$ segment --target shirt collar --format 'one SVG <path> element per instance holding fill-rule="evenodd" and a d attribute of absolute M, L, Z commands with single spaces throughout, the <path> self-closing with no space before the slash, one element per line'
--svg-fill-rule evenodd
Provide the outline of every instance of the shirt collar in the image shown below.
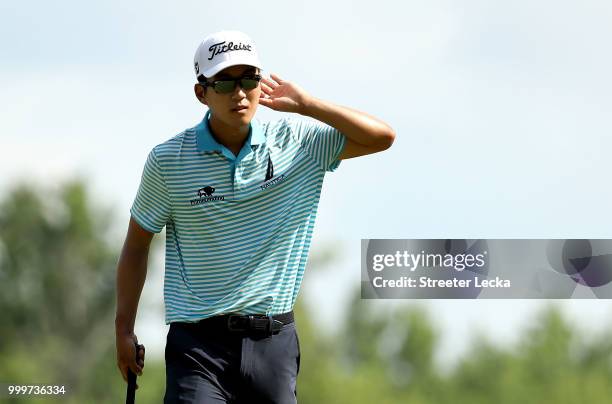
<path fill-rule="evenodd" d="M 195 128 L 196 131 L 197 145 L 199 152 L 222 151 L 222 145 L 216 141 L 211 132 L 209 126 L 210 110 L 208 110 L 204 118 Z M 246 145 L 257 146 L 265 141 L 265 137 L 261 125 L 258 121 L 254 120 L 250 123 L 249 134 L 246 141 Z"/>

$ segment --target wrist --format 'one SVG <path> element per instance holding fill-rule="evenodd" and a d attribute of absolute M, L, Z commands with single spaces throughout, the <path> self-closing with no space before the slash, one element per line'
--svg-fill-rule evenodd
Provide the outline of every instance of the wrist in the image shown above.
<path fill-rule="evenodd" d="M 133 333 L 133 329 L 134 327 L 133 322 L 132 322 L 128 320 L 123 316 L 117 315 L 115 319 L 115 330 L 117 335 L 128 335 Z"/>
<path fill-rule="evenodd" d="M 310 96 L 306 96 L 308 97 L 305 97 L 301 104 L 301 108 L 299 109 L 298 113 L 302 115 L 311 117 L 313 112 L 316 108 L 316 107 L 318 100 L 314 97 Z"/>

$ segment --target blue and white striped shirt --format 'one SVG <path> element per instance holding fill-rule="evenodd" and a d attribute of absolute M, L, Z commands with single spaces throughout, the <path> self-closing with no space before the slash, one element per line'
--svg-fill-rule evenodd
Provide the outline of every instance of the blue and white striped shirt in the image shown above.
<path fill-rule="evenodd" d="M 158 233 L 166 226 L 166 252 L 164 294 L 167 324 L 177 321 L 193 322 L 212 316 L 229 313 L 274 315 L 290 311 L 297 298 L 308 256 L 325 171 L 334 171 L 340 163 L 339 156 L 345 144 L 345 137 L 334 128 L 316 121 L 285 119 L 263 124 L 253 120 L 248 138 L 237 156 L 213 138 L 208 125 L 209 111 L 201 123 L 156 146 L 149 154 L 143 171 L 141 183 L 131 209 L 131 215 L 145 230 Z"/>

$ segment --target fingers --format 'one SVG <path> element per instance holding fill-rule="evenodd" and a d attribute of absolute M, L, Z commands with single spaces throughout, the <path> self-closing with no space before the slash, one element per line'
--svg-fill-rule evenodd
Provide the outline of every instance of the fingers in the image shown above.
<path fill-rule="evenodd" d="M 279 85 L 278 84 L 270 78 L 264 76 L 263 78 L 262 76 L 261 82 L 264 83 L 270 87 L 273 88 Z"/>
<path fill-rule="evenodd" d="M 140 367 L 141 369 L 144 368 L 145 353 L 145 349 L 144 345 L 138 345 L 137 359 L 137 363 Z"/>
<path fill-rule="evenodd" d="M 264 106 L 267 107 L 272 108 L 273 102 L 274 101 L 269 98 L 265 98 L 262 93 L 262 95 L 259 99 L 259 104 Z"/>
<path fill-rule="evenodd" d="M 271 75 L 272 79 L 273 79 L 279 84 L 283 84 L 284 82 L 284 80 L 283 80 L 277 75 L 273 73 Z"/>
<path fill-rule="evenodd" d="M 127 377 L 127 366 L 123 366 L 120 364 L 118 364 L 118 367 L 122 376 L 122 377 L 126 383 L 128 382 Z"/>
<path fill-rule="evenodd" d="M 144 364 L 145 354 L 145 349 L 144 345 L 138 345 L 139 352 L 138 350 L 138 353 L 141 360 L 142 358 L 142 360 Z"/>
<path fill-rule="evenodd" d="M 138 376 L 142 376 L 143 371 L 142 370 L 144 366 L 144 364 L 142 361 L 142 365 L 138 364 L 137 364 L 135 360 L 134 360 L 129 363 L 122 363 L 118 364 L 118 366 L 121 372 L 123 378 L 126 382 L 128 381 L 127 374 L 128 369 Z"/>
<path fill-rule="evenodd" d="M 133 360 L 129 363 L 129 367 L 132 372 L 139 376 L 142 376 L 142 369 L 144 365 L 144 363 L 140 364 L 135 360 Z"/>
<path fill-rule="evenodd" d="M 128 369 L 130 369 L 131 371 L 130 366 L 125 365 L 123 366 L 119 365 L 118 368 L 119 366 L 120 371 L 125 382 L 128 383 L 128 375 L 127 377 Z M 138 384 L 136 384 L 136 389 L 138 389 Z"/>
<path fill-rule="evenodd" d="M 265 80 L 264 82 L 263 78 L 261 83 L 260 83 L 262 91 L 262 93 L 266 95 L 271 96 L 273 92 L 272 82 Z"/>
<path fill-rule="evenodd" d="M 145 355 L 145 349 L 144 345 L 138 344 L 136 346 L 136 358 L 134 362 L 130 365 L 130 369 L 138 376 L 142 376 L 143 372 Z M 138 383 L 135 384 L 135 389 L 139 389 Z"/>
<path fill-rule="evenodd" d="M 128 357 L 131 359 L 126 359 L 126 357 L 122 355 L 119 357 L 117 365 L 125 382 L 128 382 L 128 370 L 129 370 L 136 375 L 142 376 L 143 372 L 145 356 L 145 349 L 144 345 L 132 345 L 131 353 L 128 352 Z"/>
<path fill-rule="evenodd" d="M 261 82 L 265 83 L 267 85 L 271 88 L 274 89 L 279 86 L 279 85 L 284 83 L 284 81 L 274 74 L 271 74 L 271 78 L 266 77 L 262 77 L 262 78 Z"/>

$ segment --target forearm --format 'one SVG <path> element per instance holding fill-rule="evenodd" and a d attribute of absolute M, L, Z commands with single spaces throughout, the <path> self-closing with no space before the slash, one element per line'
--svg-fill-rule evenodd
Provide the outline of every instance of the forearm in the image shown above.
<path fill-rule="evenodd" d="M 303 115 L 308 116 L 325 123 L 333 127 L 339 131 L 349 139 L 357 143 L 365 146 L 380 147 L 385 148 L 390 146 L 394 139 L 395 135 L 393 129 L 385 123 L 379 119 L 363 112 L 355 110 L 351 108 L 341 106 L 322 100 L 310 96 L 305 102 L 300 112 Z"/>
<path fill-rule="evenodd" d="M 117 308 L 115 322 L 116 333 L 132 333 L 134 329 L 134 325 L 140 296 L 146 279 L 148 255 L 148 249 L 129 249 L 124 246 L 119 261 L 117 269 L 116 287 L 117 295 Z"/>

